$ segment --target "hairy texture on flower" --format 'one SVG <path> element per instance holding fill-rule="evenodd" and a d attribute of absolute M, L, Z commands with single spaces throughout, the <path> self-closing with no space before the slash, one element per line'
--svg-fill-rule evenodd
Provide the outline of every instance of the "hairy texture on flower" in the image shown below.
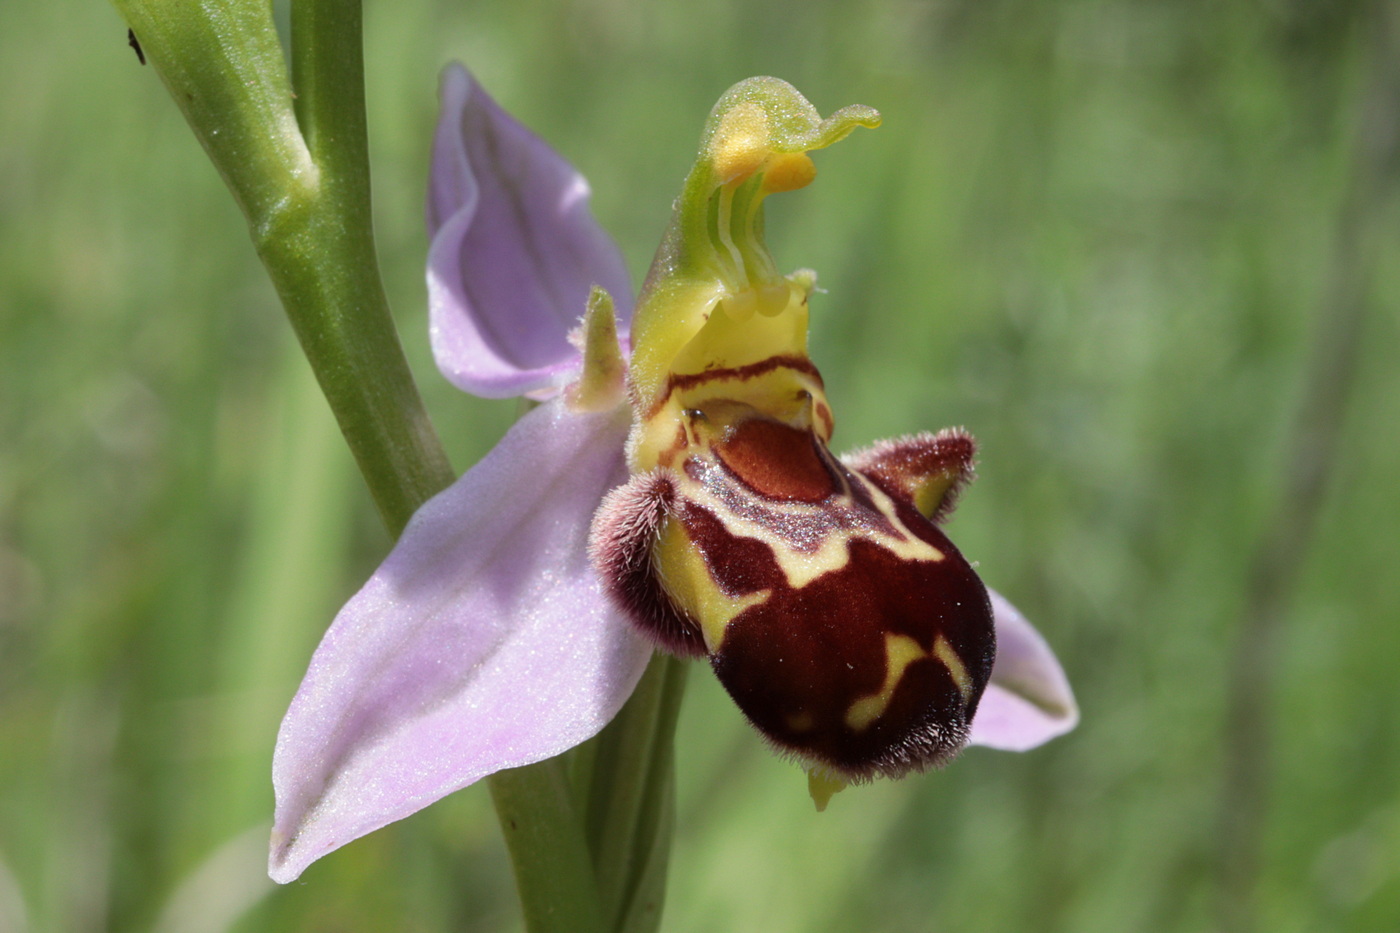
<path fill-rule="evenodd" d="M 590 542 L 590 556 L 602 580 L 619 603 L 623 612 L 636 621 L 642 633 L 655 640 L 661 649 L 682 657 L 703 657 L 707 651 L 701 629 L 678 607 L 662 581 L 660 569 L 655 560 L 654 545 L 667 521 L 673 518 L 676 502 L 675 483 L 666 472 L 660 470 L 639 477 L 616 489 L 603 500 L 595 517 Z"/>
<path fill-rule="evenodd" d="M 941 524 L 950 515 L 966 485 L 974 478 L 975 440 L 962 429 L 945 429 L 935 434 L 926 433 L 878 442 L 870 447 L 844 455 L 841 460 L 852 470 L 863 474 L 892 493 L 904 496 L 933 522 Z"/>

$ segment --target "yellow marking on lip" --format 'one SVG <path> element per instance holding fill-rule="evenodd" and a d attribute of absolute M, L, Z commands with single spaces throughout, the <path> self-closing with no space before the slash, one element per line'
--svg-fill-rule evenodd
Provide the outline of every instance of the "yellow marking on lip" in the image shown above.
<path fill-rule="evenodd" d="M 766 417 L 804 428 L 804 417 L 817 400 L 827 404 L 819 375 L 779 363 L 771 369 L 753 374 L 732 370 L 718 370 L 687 376 L 688 385 L 675 388 L 664 406 L 655 414 L 657 420 L 674 420 L 678 411 L 702 411 L 717 419 L 713 425 L 714 435 L 706 440 L 718 439 L 718 433 L 732 420 L 719 417 L 726 411 L 746 417 Z"/>
<path fill-rule="evenodd" d="M 927 656 L 919 644 L 910 636 L 887 633 L 885 637 L 886 659 L 886 673 L 885 680 L 880 690 L 874 694 L 854 700 L 845 714 L 845 722 L 848 727 L 857 732 L 863 731 L 884 714 L 907 667 L 915 661 Z"/>
<path fill-rule="evenodd" d="M 936 639 L 932 654 L 944 664 L 962 696 L 965 705 L 970 699 L 973 687 L 972 680 L 963 661 L 945 637 L 940 634 Z"/>
<path fill-rule="evenodd" d="M 866 540 L 888 551 L 900 560 L 935 562 L 943 560 L 945 555 L 937 548 L 913 534 L 898 517 L 892 500 L 876 487 L 856 477 L 871 497 L 877 511 L 890 522 L 897 535 L 892 535 L 873 529 L 833 529 L 825 533 L 817 546 L 809 550 L 796 550 L 788 540 L 760 522 L 737 515 L 716 496 L 697 484 L 688 481 L 684 482 L 684 495 L 707 509 L 720 520 L 731 534 L 760 541 L 768 545 L 788 584 L 795 589 L 801 589 L 826 573 L 842 570 L 850 561 L 849 543 L 856 540 Z M 830 505 L 823 503 L 764 503 L 770 513 L 785 512 L 793 516 L 816 515 L 830 511 Z"/>
<path fill-rule="evenodd" d="M 936 658 L 945 666 L 959 691 L 965 705 L 969 700 L 974 686 L 964 663 L 956 651 L 943 635 L 938 635 L 931 652 L 924 652 L 915 640 L 905 635 L 886 633 L 886 678 L 879 692 L 854 700 L 846 712 L 845 724 L 856 732 L 862 731 L 885 713 L 896 689 L 909 665 L 915 661 L 927 657 Z"/>
<path fill-rule="evenodd" d="M 800 424 L 808 409 L 820 404 L 829 410 L 820 377 L 808 362 L 806 370 L 785 364 L 779 357 L 773 368 L 754 373 L 733 369 L 699 370 L 693 373 L 673 372 L 671 386 L 649 413 L 636 419 L 628 443 L 628 462 L 632 472 L 644 472 L 660 464 L 673 447 L 677 426 L 691 426 L 690 412 L 701 412 L 717 417 L 703 432 L 692 432 L 686 443 L 689 453 L 704 455 L 712 436 L 717 436 L 732 419 L 723 415 L 743 410 L 747 417 L 757 413 L 793 424 Z M 829 427 L 825 423 L 817 434 L 824 442 L 829 436 Z M 805 356 L 792 356 L 792 361 L 805 361 Z M 675 383 L 676 377 L 684 380 L 683 386 Z M 767 359 L 743 364 L 765 363 Z"/>
<path fill-rule="evenodd" d="M 700 627 L 709 653 L 713 654 L 719 650 L 728 624 L 744 610 L 765 603 L 772 594 L 772 589 L 765 589 L 738 597 L 731 597 L 724 593 L 715 581 L 700 551 L 690 540 L 680 522 L 671 518 L 665 524 L 654 547 L 654 561 L 661 584 L 677 605 L 684 607 Z"/>

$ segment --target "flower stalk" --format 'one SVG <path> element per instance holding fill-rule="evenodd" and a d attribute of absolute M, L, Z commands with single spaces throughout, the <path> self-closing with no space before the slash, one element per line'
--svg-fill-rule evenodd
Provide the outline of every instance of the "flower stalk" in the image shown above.
<path fill-rule="evenodd" d="M 597 867 L 599 894 L 607 928 L 625 933 L 639 933 L 656 929 L 661 913 L 674 813 L 674 765 L 673 740 L 686 678 L 686 665 L 677 657 L 655 655 L 633 694 L 614 721 L 596 737 L 572 752 L 576 798 L 585 822 L 585 833 Z"/>

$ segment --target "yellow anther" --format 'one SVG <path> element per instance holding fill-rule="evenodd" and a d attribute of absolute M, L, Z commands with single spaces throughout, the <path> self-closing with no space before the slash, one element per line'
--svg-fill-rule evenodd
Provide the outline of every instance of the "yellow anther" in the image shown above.
<path fill-rule="evenodd" d="M 804 153 L 785 153 L 776 155 L 769 160 L 763 180 L 763 187 L 766 192 L 775 193 L 799 189 L 811 183 L 816 175 L 816 168 L 810 157 Z"/>

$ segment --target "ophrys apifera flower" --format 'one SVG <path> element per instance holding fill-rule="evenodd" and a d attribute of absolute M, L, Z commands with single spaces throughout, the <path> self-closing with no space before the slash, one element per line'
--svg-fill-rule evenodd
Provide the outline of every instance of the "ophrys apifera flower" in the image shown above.
<path fill-rule="evenodd" d="M 715 106 L 665 240 L 642 290 L 628 352 L 629 286 L 619 254 L 587 212 L 588 189 L 581 176 L 488 98 L 463 69 L 445 73 L 429 200 L 432 337 L 438 365 L 456 385 L 477 395 L 544 397 L 479 464 L 420 510 L 381 567 L 339 613 L 315 655 L 279 736 L 273 772 L 278 801 L 271 862 L 273 878 L 289 881 L 324 853 L 496 771 L 552 757 L 595 734 L 625 702 L 655 647 L 708 660 L 759 732 L 807 766 L 819 801 L 844 782 L 940 765 L 968 742 L 1010 749 L 1030 748 L 1072 727 L 1077 715 L 1065 677 L 1043 640 L 1008 603 L 988 591 L 937 525 L 972 472 L 973 441 L 959 430 L 904 438 L 840 459 L 827 450 L 835 418 L 805 340 L 813 273 L 780 274 L 762 238 L 762 203 L 769 194 L 804 187 L 816 172 L 807 154 L 879 119 L 869 108 L 846 108 L 824 120 L 792 87 L 769 77 L 736 84 Z"/>

